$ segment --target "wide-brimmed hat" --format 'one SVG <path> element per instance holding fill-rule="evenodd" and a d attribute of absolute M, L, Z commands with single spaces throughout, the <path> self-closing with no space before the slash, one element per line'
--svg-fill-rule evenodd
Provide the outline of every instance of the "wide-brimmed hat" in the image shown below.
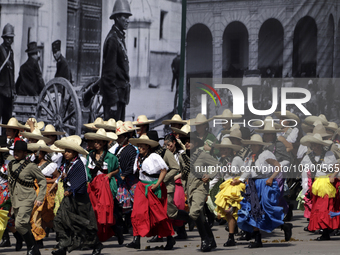
<path fill-rule="evenodd" d="M 37 53 L 39 50 L 37 46 L 37 42 L 30 42 L 29 44 L 28 42 L 27 49 L 24 51 L 29 54 L 32 53 Z"/>
<path fill-rule="evenodd" d="M 326 117 L 324 116 L 326 115 L 321 114 L 318 116 L 310 116 L 306 117 L 306 120 L 305 118 L 304 122 L 309 125 L 313 125 L 314 122 L 319 120 L 320 121 L 321 121 L 324 126 L 327 126 L 329 122 L 328 121 Z"/>
<path fill-rule="evenodd" d="M 217 144 L 213 147 L 220 149 L 218 148 L 230 148 L 236 151 L 238 151 L 242 149 L 242 146 L 233 144 L 232 143 L 229 138 L 223 138 L 221 144 Z"/>
<path fill-rule="evenodd" d="M 66 132 L 56 131 L 55 127 L 53 125 L 49 124 L 45 127 L 44 131 L 41 131 L 41 134 L 44 135 L 62 135 L 66 134 Z"/>
<path fill-rule="evenodd" d="M 43 136 L 41 133 L 39 129 L 35 129 L 31 132 L 21 132 L 21 135 L 26 138 L 30 139 L 43 140 L 47 143 L 51 142 L 51 139 Z"/>
<path fill-rule="evenodd" d="M 200 113 L 198 114 L 197 114 L 196 118 L 192 119 L 190 119 L 190 125 L 196 126 L 199 125 L 207 123 L 213 119 L 214 118 L 207 119 L 206 116 Z"/>
<path fill-rule="evenodd" d="M 338 130 L 339 128 L 337 123 L 333 122 L 329 122 L 328 126 L 324 127 L 327 129 L 325 130 L 330 130 L 334 132 Z"/>
<path fill-rule="evenodd" d="M 12 117 L 8 122 L 7 124 L 0 124 L 0 126 L 4 128 L 17 129 L 26 129 L 26 127 L 18 122 L 18 120 L 14 117 Z"/>
<path fill-rule="evenodd" d="M 252 135 L 250 140 L 243 140 L 242 143 L 248 145 L 260 145 L 267 146 L 271 145 L 271 143 L 267 143 L 263 142 L 263 141 L 262 137 L 258 134 L 253 134 L 255 135 Z"/>
<path fill-rule="evenodd" d="M 67 149 L 75 151 L 83 155 L 87 155 L 89 153 L 79 145 L 79 141 L 74 137 L 68 136 L 70 137 L 64 137 L 60 140 L 59 140 L 54 143 L 56 147 L 63 149 Z"/>
<path fill-rule="evenodd" d="M 275 129 L 280 129 L 283 127 L 278 123 L 276 123 L 272 120 L 274 119 L 270 116 L 267 116 L 263 121 L 263 123 L 261 120 L 257 120 L 252 122 L 252 126 L 262 126 L 259 128 L 264 128 L 264 127 L 267 122 L 272 123 L 274 122 L 274 124 Z M 260 125 L 264 124 L 263 125 L 263 126 Z"/>
<path fill-rule="evenodd" d="M 181 118 L 181 116 L 177 114 L 176 114 L 169 120 L 170 119 L 162 121 L 162 124 L 166 125 L 175 124 L 180 124 L 184 125 L 188 123 L 187 122 Z"/>
<path fill-rule="evenodd" d="M 228 130 L 222 130 L 221 133 L 222 135 L 229 134 L 234 130 L 239 129 L 240 129 L 240 125 L 239 124 L 235 124 Z"/>
<path fill-rule="evenodd" d="M 99 129 L 95 126 L 98 124 L 104 124 L 104 120 L 100 117 L 97 117 L 99 118 L 95 118 L 97 119 L 92 123 L 83 124 L 84 126 L 90 129 L 94 130 L 98 130 Z"/>
<path fill-rule="evenodd" d="M 225 120 L 237 119 L 242 118 L 242 115 L 236 114 L 236 115 L 232 113 L 229 109 L 225 109 L 221 115 L 217 115 L 212 118 L 217 119 L 227 119 Z"/>
<path fill-rule="evenodd" d="M 98 128 L 102 128 L 106 130 L 108 130 L 115 131 L 116 129 L 116 123 L 115 119 L 111 118 L 107 121 L 103 121 L 105 122 L 102 124 L 95 124 L 95 127 Z"/>
<path fill-rule="evenodd" d="M 263 129 L 256 129 L 255 132 L 260 133 L 279 133 L 284 131 L 281 129 L 277 129 L 271 124 L 273 123 L 266 122 Z"/>
<path fill-rule="evenodd" d="M 300 143 L 301 144 L 310 147 L 312 142 L 313 143 L 320 144 L 324 146 L 328 146 L 332 144 L 332 141 L 330 140 L 323 140 L 322 136 L 320 134 L 316 133 L 312 135 L 307 135 L 301 138 Z"/>
<path fill-rule="evenodd" d="M 191 129 L 190 125 L 187 124 L 185 125 L 180 129 L 173 127 L 170 128 L 174 131 L 172 132 L 175 132 L 177 134 L 178 134 L 186 136 L 190 131 L 191 133 Z"/>
<path fill-rule="evenodd" d="M 321 124 L 318 124 L 313 128 L 313 132 L 311 133 L 307 133 L 307 135 L 313 136 L 315 134 L 320 134 L 320 136 L 324 138 L 325 137 L 330 137 L 333 135 L 326 132 L 326 128 Z"/>
<path fill-rule="evenodd" d="M 7 137 L 5 136 L 0 136 L 0 152 L 8 152 L 9 150 L 7 146 L 8 146 L 7 141 Z"/>
<path fill-rule="evenodd" d="M 118 138 L 119 137 L 115 134 L 117 133 L 111 132 L 107 132 L 106 135 L 114 140 L 117 140 Z"/>
<path fill-rule="evenodd" d="M 54 151 L 50 148 L 50 147 L 46 145 L 45 141 L 41 140 L 40 140 L 36 143 L 31 143 L 27 145 L 28 150 L 33 152 L 41 150 L 42 151 L 46 151 L 44 152 L 50 153 Z"/>
<path fill-rule="evenodd" d="M 116 133 L 117 136 L 130 132 L 129 131 L 124 125 L 120 125 L 122 126 L 117 126 Z"/>
<path fill-rule="evenodd" d="M 229 136 L 227 137 L 230 138 L 236 138 L 242 140 L 242 133 L 240 129 L 235 129 L 231 131 Z"/>
<path fill-rule="evenodd" d="M 155 130 L 151 130 L 147 132 L 147 136 L 149 137 L 149 139 L 159 142 L 157 141 L 162 140 L 165 138 L 162 137 L 161 139 L 158 135 L 158 132 Z"/>
<path fill-rule="evenodd" d="M 128 141 L 132 144 L 137 146 L 137 144 L 146 144 L 151 146 L 152 147 L 156 147 L 160 144 L 156 141 L 152 140 L 146 135 L 143 135 L 139 138 L 132 138 Z"/>
<path fill-rule="evenodd" d="M 44 129 L 45 123 L 43 121 L 37 122 L 38 121 L 34 118 L 30 118 L 26 121 L 25 125 L 25 129 L 30 131 L 30 125 L 29 127 L 28 122 L 29 120 L 33 122 L 34 124 L 34 129 L 39 129 L 40 131 L 43 127 Z"/>
<path fill-rule="evenodd" d="M 54 145 L 56 144 L 52 144 L 50 147 L 50 149 L 54 152 L 60 153 L 64 153 L 65 151 L 65 150 L 60 148 L 56 146 Z"/>
<path fill-rule="evenodd" d="M 112 141 L 117 140 L 117 134 L 115 138 L 116 139 L 110 138 L 112 137 L 107 136 L 105 129 L 101 128 L 99 129 L 98 129 L 96 133 L 85 133 L 84 137 L 89 140 L 95 140 Z"/>
<path fill-rule="evenodd" d="M 149 120 L 146 115 L 139 115 L 137 119 L 137 121 L 133 122 L 133 125 L 137 125 L 136 126 L 149 124 L 154 122 L 156 120 Z"/>
<path fill-rule="evenodd" d="M 287 119 L 293 119 L 297 121 L 297 123 L 300 123 L 300 118 L 295 114 L 289 111 L 286 111 L 286 115 L 282 115 L 281 112 L 282 111 L 278 111 L 273 113 L 279 118 L 283 117 Z"/>
<path fill-rule="evenodd" d="M 134 131 L 140 129 L 140 127 L 134 127 L 133 123 L 131 122 L 133 121 L 127 121 L 123 122 L 123 125 L 127 128 L 129 132 Z"/>

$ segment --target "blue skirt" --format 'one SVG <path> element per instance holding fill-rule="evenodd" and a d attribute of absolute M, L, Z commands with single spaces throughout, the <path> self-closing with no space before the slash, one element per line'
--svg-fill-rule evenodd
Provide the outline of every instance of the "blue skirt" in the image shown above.
<path fill-rule="evenodd" d="M 266 179 L 256 179 L 255 182 L 256 191 L 259 199 L 259 203 L 263 212 L 260 218 L 256 220 L 251 214 L 251 205 L 254 201 L 249 201 L 245 198 L 241 202 L 241 208 L 238 212 L 238 218 L 237 223 L 240 229 L 249 232 L 253 232 L 253 227 L 259 228 L 261 230 L 269 233 L 284 223 L 283 221 L 284 215 L 282 207 L 277 206 L 279 202 L 280 196 L 280 190 L 277 181 L 273 180 L 272 186 L 266 186 Z M 249 185 L 247 185 L 245 190 L 249 189 Z"/>

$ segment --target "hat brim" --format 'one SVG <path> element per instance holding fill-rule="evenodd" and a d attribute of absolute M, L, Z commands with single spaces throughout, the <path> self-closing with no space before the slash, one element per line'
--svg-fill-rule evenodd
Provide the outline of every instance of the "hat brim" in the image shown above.
<path fill-rule="evenodd" d="M 247 140 L 243 140 L 242 143 L 246 145 L 259 145 L 268 146 L 272 144 L 270 143 L 261 142 L 257 141 Z"/>
<path fill-rule="evenodd" d="M 111 125 L 103 124 L 95 124 L 95 127 L 98 128 L 102 128 L 106 130 L 108 130 L 115 131 L 116 129 L 116 127 Z"/>
<path fill-rule="evenodd" d="M 184 125 L 188 123 L 185 121 L 173 120 L 169 119 L 171 120 L 166 120 L 162 121 L 162 124 L 166 125 L 175 124 L 182 124 Z"/>
<path fill-rule="evenodd" d="M 55 146 L 60 148 L 63 149 L 67 149 L 75 151 L 83 155 L 85 155 L 89 154 L 88 152 L 79 145 L 77 143 L 66 140 L 60 140 L 55 142 Z"/>
<path fill-rule="evenodd" d="M 149 145 L 153 148 L 154 147 L 156 147 L 160 144 L 156 141 L 148 139 L 132 138 L 130 140 L 129 138 L 129 142 L 133 145 L 136 145 L 137 147 L 137 144 L 145 144 Z"/>
<path fill-rule="evenodd" d="M 234 150 L 234 151 L 238 151 L 242 149 L 243 147 L 239 145 L 231 144 L 232 145 L 222 144 L 217 144 L 215 145 L 214 146 L 214 147 L 219 149 L 220 148 L 230 148 Z"/>
<path fill-rule="evenodd" d="M 317 139 L 313 136 L 309 135 L 305 135 L 307 136 L 302 137 L 300 141 L 300 144 L 304 145 L 308 147 L 310 147 L 312 142 L 313 143 L 319 144 L 325 146 L 330 146 L 332 143 L 332 141 L 328 140 L 322 140 L 322 141 L 318 139 Z"/>
<path fill-rule="evenodd" d="M 320 134 L 322 138 L 327 137 L 331 137 L 332 135 L 333 134 L 324 133 L 322 134 L 318 133 Z M 315 135 L 311 132 L 309 132 L 305 135 L 311 136 Z"/>
<path fill-rule="evenodd" d="M 151 123 L 155 122 L 155 120 L 149 120 L 145 122 L 133 122 L 132 124 L 137 126 L 150 124 Z"/>
<path fill-rule="evenodd" d="M 209 122 L 215 118 L 212 118 L 214 117 L 210 118 L 203 122 L 196 122 L 196 119 L 191 119 L 190 122 L 190 126 L 195 126 L 208 123 Z"/>
<path fill-rule="evenodd" d="M 55 131 L 41 131 L 41 134 L 44 135 L 65 135 L 66 133 L 67 132 Z"/>
<path fill-rule="evenodd" d="M 54 144 L 50 146 L 50 148 L 53 152 L 60 153 L 64 153 L 65 151 L 66 150 L 56 147 Z"/>
<path fill-rule="evenodd" d="M 185 136 L 189 134 L 185 132 L 180 129 L 173 127 L 170 128 L 177 134 L 184 135 Z"/>
<path fill-rule="evenodd" d="M 340 128 L 330 127 L 326 126 L 326 128 L 325 126 L 326 130 L 330 130 L 334 132 L 338 130 Z"/>
<path fill-rule="evenodd" d="M 307 125 L 309 124 L 302 123 L 301 125 L 301 129 L 302 129 L 304 133 L 308 133 L 313 131 L 313 126 Z"/>
<path fill-rule="evenodd" d="M 9 152 L 9 149 L 6 147 L 0 147 L 0 152 Z"/>
<path fill-rule="evenodd" d="M 96 140 L 111 141 L 117 140 L 118 136 L 116 139 L 111 138 L 107 136 L 102 135 L 95 133 L 87 133 L 83 136 L 87 139 L 90 140 Z"/>
<path fill-rule="evenodd" d="M 110 16 L 110 19 L 114 19 L 114 16 L 118 14 L 126 14 L 130 16 L 132 16 L 132 13 L 128 12 L 120 12 L 116 13 L 112 13 Z"/>
<path fill-rule="evenodd" d="M 30 139 L 43 140 L 47 143 L 51 142 L 51 139 L 43 136 L 41 135 L 31 134 L 33 133 L 27 132 L 22 132 L 21 135 L 26 138 Z"/>
<path fill-rule="evenodd" d="M 301 123 L 299 122 L 301 121 L 299 117 L 293 113 L 290 113 L 286 112 L 289 113 L 285 115 L 281 115 L 281 112 L 274 112 L 275 115 L 279 118 L 284 117 L 288 119 L 293 119 L 297 121 L 297 123 Z"/>
<path fill-rule="evenodd" d="M 329 122 L 324 120 L 321 118 L 317 116 L 309 116 L 303 121 L 309 125 L 312 125 L 313 127 L 314 122 L 317 121 L 321 121 L 324 126 L 328 126 L 328 124 Z"/>
<path fill-rule="evenodd" d="M 0 127 L 14 129 L 28 129 L 23 125 L 19 124 L 19 126 L 16 126 L 4 124 L 0 124 Z"/>
<path fill-rule="evenodd" d="M 48 146 L 44 146 L 36 143 L 29 143 L 31 144 L 27 144 L 27 148 L 29 151 L 33 151 L 33 152 L 41 150 L 42 151 L 46 151 L 44 152 L 50 153 L 54 151 Z"/>

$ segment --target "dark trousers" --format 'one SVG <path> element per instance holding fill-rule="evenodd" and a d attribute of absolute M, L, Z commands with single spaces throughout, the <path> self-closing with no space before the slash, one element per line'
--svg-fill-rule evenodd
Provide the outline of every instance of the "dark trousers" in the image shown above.
<path fill-rule="evenodd" d="M 174 84 L 176 83 L 176 91 L 178 89 L 179 83 L 179 75 L 177 75 L 173 74 L 172 82 L 171 87 L 171 91 L 173 91 Z"/>
<path fill-rule="evenodd" d="M 0 95 L 0 113 L 1 123 L 3 124 L 7 124 L 9 120 L 12 116 L 13 106 L 13 102 L 12 97 L 6 97 L 2 95 Z M 2 134 L 3 136 L 6 135 L 6 132 L 4 128 L 2 128 Z"/>
<path fill-rule="evenodd" d="M 125 120 L 125 114 L 126 104 L 121 102 L 118 102 L 117 105 L 117 110 L 111 110 L 111 106 L 107 105 L 103 105 L 104 111 L 104 118 L 105 120 L 109 120 L 111 118 L 115 119 L 116 121 L 120 120 L 124 122 Z"/>

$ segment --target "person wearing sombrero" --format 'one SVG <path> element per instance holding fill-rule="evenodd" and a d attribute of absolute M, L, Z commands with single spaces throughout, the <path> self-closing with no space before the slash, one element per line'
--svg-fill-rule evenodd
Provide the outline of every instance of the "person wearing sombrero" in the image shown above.
<path fill-rule="evenodd" d="M 14 117 L 12 117 L 8 122 L 7 124 L 0 124 L 0 128 L 1 127 L 6 129 L 7 142 L 9 147 L 13 147 L 16 142 L 17 141 L 22 140 L 20 136 L 20 131 L 21 131 L 25 129 L 25 126 L 19 123 L 17 119 Z"/>
<path fill-rule="evenodd" d="M 230 133 L 231 123 L 234 120 L 242 118 L 242 115 L 237 115 L 232 113 L 229 109 L 225 109 L 222 113 L 221 115 L 216 115 L 212 118 L 220 120 L 222 124 L 222 128 L 218 133 L 217 137 L 216 137 L 220 144 L 224 137 L 228 137 L 228 133 Z"/>
<path fill-rule="evenodd" d="M 150 124 L 154 122 L 156 120 L 149 120 L 146 115 L 139 115 L 136 121 L 135 121 L 131 123 L 140 129 L 137 130 L 137 134 L 139 138 L 142 135 L 146 135 L 147 133 L 150 129 Z"/>
<path fill-rule="evenodd" d="M 127 129 L 126 125 L 117 126 L 116 135 L 118 136 L 117 141 L 117 146 L 111 148 L 109 151 L 113 153 L 118 157 L 120 169 L 120 174 L 122 182 L 118 186 L 117 196 L 116 197 L 118 201 L 122 206 L 122 210 L 121 213 L 124 214 L 123 232 L 128 233 L 129 226 L 131 225 L 131 214 L 133 206 L 135 190 L 138 182 L 137 161 L 139 153 L 138 148 L 130 143 L 129 141 L 132 137 L 133 132 Z"/>
<path fill-rule="evenodd" d="M 9 150 L 7 147 L 7 139 L 5 136 L 1 136 L 0 139 L 0 210 L 5 210 L 9 212 L 8 215 L 9 219 L 4 233 L 0 245 L 0 247 L 11 247 L 9 232 L 10 231 L 12 232 L 16 240 L 16 251 L 20 251 L 22 247 L 23 240 L 21 235 L 19 233 L 15 228 L 14 219 L 11 215 L 11 204 L 9 188 L 8 179 L 8 172 L 7 170 L 9 162 L 14 159 L 12 155 L 9 154 Z"/>
<path fill-rule="evenodd" d="M 57 164 L 51 161 L 47 154 L 52 152 L 52 149 L 46 145 L 45 141 L 40 140 L 36 143 L 32 143 L 28 144 L 28 150 L 35 153 L 35 160 L 34 162 L 45 177 L 47 185 L 47 191 L 42 205 L 40 206 L 34 205 L 31 217 L 32 232 L 39 248 L 44 248 L 43 240 L 46 236 L 45 228 L 53 228 L 54 210 L 55 199 L 56 190 L 51 190 L 53 184 L 57 179 L 58 175 L 56 169 L 57 171 Z M 37 187 L 37 196 L 40 191 Z"/>
<path fill-rule="evenodd" d="M 185 125 L 187 124 L 187 121 L 183 120 L 180 115 L 176 114 L 170 119 L 169 119 L 162 121 L 162 124 L 166 125 L 170 125 L 170 128 L 175 128 L 180 129 Z M 172 129 L 172 133 L 174 133 L 174 130 Z"/>
<path fill-rule="evenodd" d="M 338 173 L 338 164 L 333 152 L 324 150 L 324 146 L 329 146 L 332 142 L 328 140 L 324 140 L 320 134 L 317 133 L 312 135 L 306 135 L 301 139 L 300 143 L 311 148 L 312 152 L 304 156 L 304 157 L 300 164 L 304 167 L 303 173 L 308 172 L 312 173 L 310 177 L 314 179 L 311 189 L 312 206 L 308 228 L 309 231 L 313 231 L 321 229 L 323 230 L 322 235 L 315 240 L 321 241 L 326 240 L 330 240 L 330 231 L 334 230 L 339 228 L 340 219 L 337 217 L 332 219 L 329 215 L 330 212 L 340 212 L 339 199 L 339 188 L 340 184 L 339 180 L 335 178 Z"/>
<path fill-rule="evenodd" d="M 38 60 L 39 56 L 38 55 L 39 50 L 37 46 L 37 42 L 31 42 L 27 44 L 27 48 L 25 51 L 28 55 L 28 60 L 20 67 L 19 76 L 17 80 L 15 85 L 17 94 L 27 96 L 39 96 L 45 85 L 39 65 Z"/>
<path fill-rule="evenodd" d="M 229 138 L 223 138 L 221 144 L 215 145 L 219 150 L 221 157 L 220 162 L 222 163 L 222 167 L 227 169 L 220 172 L 223 174 L 222 178 L 224 182 L 219 186 L 219 191 L 216 195 L 214 201 L 216 205 L 215 211 L 217 212 L 218 217 L 225 219 L 228 223 L 229 231 L 229 236 L 228 240 L 224 245 L 225 247 L 232 246 L 236 245 L 234 238 L 235 228 L 236 230 L 237 212 L 241 207 L 240 203 L 243 198 L 240 193 L 245 191 L 245 184 L 243 183 L 234 184 L 234 180 L 237 180 L 241 174 L 241 165 L 243 165 L 243 161 L 241 157 L 236 154 L 242 149 L 242 146 L 233 144 Z M 241 137 L 241 130 L 233 130 L 230 135 Z"/>
<path fill-rule="evenodd" d="M 248 183 L 246 187 L 246 192 L 241 195 L 245 198 L 241 202 L 241 208 L 238 212 L 238 217 L 237 221 L 238 227 L 247 232 L 254 233 L 255 241 L 248 246 L 250 248 L 257 248 L 262 247 L 262 243 L 260 230 L 270 233 L 276 228 L 284 224 L 283 219 L 284 217 L 283 208 L 277 205 L 280 194 L 280 190 L 277 182 L 275 179 L 281 170 L 281 166 L 273 153 L 263 148 L 270 145 L 270 143 L 265 143 L 260 135 L 254 134 L 249 141 L 243 141 L 243 143 L 249 145 L 252 151 L 245 160 L 242 176 L 238 179 L 243 183 L 248 177 Z M 288 241 L 291 237 L 291 228 L 284 228 L 285 234 L 285 240 Z"/>
<path fill-rule="evenodd" d="M 87 162 L 86 169 L 89 183 L 88 187 L 88 191 L 91 202 L 96 215 L 98 228 L 98 236 L 101 241 L 105 241 L 111 237 L 115 233 L 118 239 L 119 244 L 122 244 L 124 241 L 121 228 L 117 226 L 114 214 L 114 210 L 116 211 L 114 200 L 117 194 L 117 183 L 121 182 L 120 175 L 116 182 L 115 175 L 119 174 L 119 165 L 118 158 L 108 151 L 108 142 L 118 139 L 116 135 L 114 138 L 109 137 L 103 128 L 99 128 L 96 133 L 86 133 L 84 137 L 88 140 L 94 140 L 94 145 L 95 149 L 89 152 L 87 156 Z"/>
<path fill-rule="evenodd" d="M 54 144 L 55 141 L 58 140 L 58 136 L 62 136 L 66 134 L 66 132 L 57 131 L 53 125 L 51 124 L 47 124 L 43 132 L 42 130 L 41 133 L 44 137 L 46 137 L 50 139 L 50 140 L 51 141 L 47 142 L 47 145 L 51 146 L 50 145 Z"/>
<path fill-rule="evenodd" d="M 16 230 L 20 233 L 25 241 L 27 248 L 27 254 L 40 254 L 38 245 L 36 243 L 33 235 L 31 231 L 30 217 L 34 205 L 40 207 L 43 203 L 46 191 L 46 181 L 45 177 L 36 164 L 32 163 L 30 159 L 26 159 L 27 151 L 27 143 L 23 141 L 17 141 L 14 146 L 14 159 L 8 165 L 8 182 L 11 195 L 11 200 L 14 213 Z M 34 188 L 35 184 L 33 180 L 36 180 L 40 191 L 38 197 Z"/>
<path fill-rule="evenodd" d="M 146 237 L 154 236 L 167 237 L 167 243 L 164 249 L 169 250 L 173 248 L 174 240 L 172 237 L 173 231 L 167 212 L 167 191 L 163 181 L 167 172 L 168 167 L 160 155 L 151 152 L 151 149 L 159 145 L 158 141 L 151 140 L 147 135 L 142 135 L 139 139 L 134 138 L 129 141 L 134 145 L 138 146 L 139 152 L 138 164 L 139 176 L 139 181 L 136 188 L 134 196 L 134 208 L 139 208 L 132 211 L 131 220 L 133 228 L 133 241 L 125 246 L 129 248 L 140 249 L 140 237 L 148 236 Z"/>
<path fill-rule="evenodd" d="M 63 179 L 64 193 L 64 197 L 53 221 L 55 231 L 58 232 L 59 237 L 58 250 L 51 251 L 53 255 L 65 255 L 66 251 L 70 252 L 77 249 L 80 249 L 85 246 L 93 248 L 92 255 L 100 255 L 103 246 L 99 240 L 97 233 L 98 230 L 96 222 L 96 218 L 87 190 L 87 179 L 85 167 L 78 154 L 86 155 L 89 153 L 79 145 L 81 141 L 79 142 L 74 138 L 67 137 L 55 142 L 55 144 L 58 148 L 65 149 L 64 155 L 65 161 L 65 167 L 61 177 Z M 70 215 L 74 215 L 74 217 L 70 217 Z"/>

